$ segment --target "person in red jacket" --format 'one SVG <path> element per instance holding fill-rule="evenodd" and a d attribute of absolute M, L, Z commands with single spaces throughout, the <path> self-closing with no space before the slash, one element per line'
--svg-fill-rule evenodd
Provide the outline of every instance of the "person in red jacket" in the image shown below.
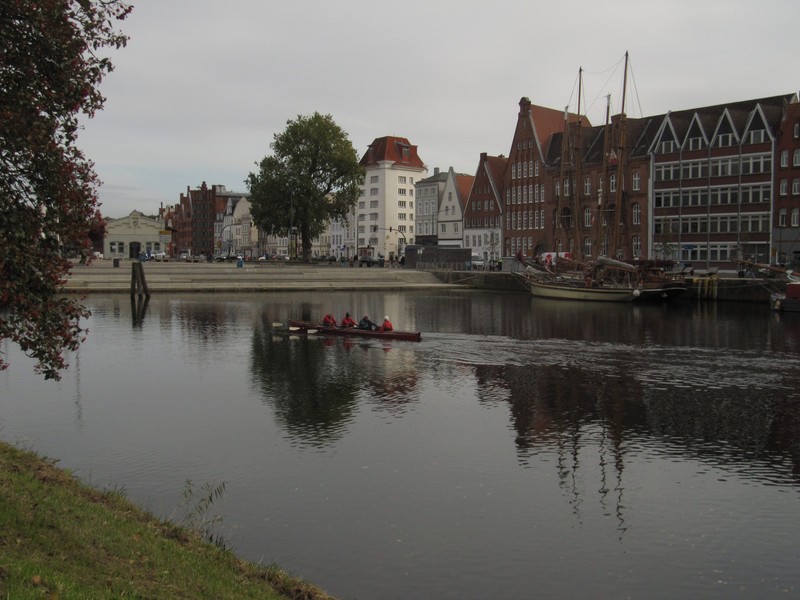
<path fill-rule="evenodd" d="M 334 327 L 338 324 L 337 323 L 335 319 L 332 315 L 333 314 L 327 313 L 323 318 L 322 325 L 328 327 Z"/>
<path fill-rule="evenodd" d="M 379 328 L 379 331 L 384 332 L 393 331 L 393 326 L 388 316 L 385 316 L 382 324 Z"/>
<path fill-rule="evenodd" d="M 341 327 L 346 328 L 354 328 L 358 325 L 352 317 L 348 311 L 345 316 L 341 322 Z"/>

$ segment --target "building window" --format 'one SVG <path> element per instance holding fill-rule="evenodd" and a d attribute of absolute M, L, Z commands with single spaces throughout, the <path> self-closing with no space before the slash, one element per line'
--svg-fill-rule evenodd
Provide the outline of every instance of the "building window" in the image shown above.
<path fill-rule="evenodd" d="M 398 176 L 398 183 L 401 184 L 406 184 L 406 176 Z"/>
<path fill-rule="evenodd" d="M 635 191 L 639 191 L 641 187 L 640 182 L 641 184 L 641 176 L 639 172 L 638 171 L 633 173 L 633 180 L 632 178 L 633 186 L 633 190 Z"/>
<path fill-rule="evenodd" d="M 779 219 L 778 223 L 779 227 L 786 227 L 786 214 L 787 212 L 785 208 L 781 208 L 779 212 Z"/>
<path fill-rule="evenodd" d="M 800 226 L 800 209 L 796 208 L 792 208 L 791 219 L 791 225 L 792 227 L 796 227 Z"/>
<path fill-rule="evenodd" d="M 794 124 L 793 133 L 793 137 L 796 139 L 800 138 L 800 123 L 796 123 Z"/>
<path fill-rule="evenodd" d="M 673 140 L 665 140 L 660 143 L 659 148 L 659 153 L 670 153 L 674 152 L 675 144 Z"/>
<path fill-rule="evenodd" d="M 733 137 L 732 133 L 727 133 L 721 134 L 717 137 L 717 144 L 716 142 L 717 147 L 728 147 L 733 145 Z"/>
<path fill-rule="evenodd" d="M 512 164 L 511 177 L 512 180 L 516 178 L 516 164 Z"/>
<path fill-rule="evenodd" d="M 786 196 L 788 193 L 788 183 L 786 179 L 781 179 L 779 185 L 779 192 L 781 196 Z"/>
<path fill-rule="evenodd" d="M 534 164 L 534 170 L 535 176 L 539 177 L 539 162 L 537 159 Z M 795 131 L 797 131 L 797 124 L 795 127 Z M 794 136 L 797 137 L 797 136 L 798 135 Z"/>
<path fill-rule="evenodd" d="M 371 188 L 370 191 L 370 195 L 373 196 L 377 196 L 379 193 L 379 189 L 377 188 Z"/>
<path fill-rule="evenodd" d="M 800 195 L 800 179 L 795 177 L 792 181 L 792 195 L 796 195 L 794 196 Z"/>
<path fill-rule="evenodd" d="M 793 155 L 793 166 L 800 166 L 800 149 L 795 149 Z"/>
<path fill-rule="evenodd" d="M 689 151 L 702 149 L 703 145 L 703 141 L 702 137 L 694 137 L 689 139 Z"/>
<path fill-rule="evenodd" d="M 638 204 L 634 204 L 632 208 L 632 219 L 634 225 L 641 225 L 641 206 Z"/>
<path fill-rule="evenodd" d="M 375 175 L 372 175 L 370 179 L 370 183 L 378 183 L 379 177 Z"/>
<path fill-rule="evenodd" d="M 406 196 L 407 194 L 407 190 L 404 188 L 398 188 L 398 195 L 401 196 Z"/>
<path fill-rule="evenodd" d="M 789 163 L 788 150 L 784 150 L 781 152 L 780 159 L 780 167 L 785 168 L 789 166 Z"/>
<path fill-rule="evenodd" d="M 633 257 L 640 257 L 641 255 L 642 247 L 641 240 L 640 236 L 633 236 L 632 240 L 633 252 Z"/>
<path fill-rule="evenodd" d="M 611 192 L 615 192 L 616 190 L 616 173 L 611 173 L 609 179 L 609 191 Z"/>

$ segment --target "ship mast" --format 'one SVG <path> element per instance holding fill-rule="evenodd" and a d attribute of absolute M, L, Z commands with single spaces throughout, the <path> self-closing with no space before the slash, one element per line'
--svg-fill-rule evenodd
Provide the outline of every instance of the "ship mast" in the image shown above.
<path fill-rule="evenodd" d="M 597 205 L 596 210 L 593 215 L 594 252 L 596 257 L 607 252 L 609 240 L 607 234 L 608 215 L 606 213 L 607 208 L 608 172 L 609 152 L 611 144 L 610 133 L 610 108 L 611 98 L 609 94 L 606 98 L 607 102 L 605 120 L 603 139 L 603 153 L 601 177 L 597 192 Z"/>
<path fill-rule="evenodd" d="M 581 232 L 580 207 L 581 203 L 580 201 L 579 186 L 581 185 L 582 147 L 582 127 L 581 106 L 582 68 L 579 67 L 578 84 L 577 123 L 575 127 L 573 147 L 573 153 L 574 167 L 572 180 L 569 184 L 573 199 L 572 206 L 574 234 L 573 253 L 575 259 L 580 261 L 583 257 L 583 248 Z"/>
<path fill-rule="evenodd" d="M 617 178 L 612 241 L 610 251 L 614 253 L 613 257 L 617 258 L 617 251 L 625 252 L 628 248 L 621 248 L 624 244 L 624 220 L 626 212 L 623 204 L 625 196 L 624 191 L 626 153 L 625 155 L 627 126 L 626 122 L 625 105 L 627 83 L 628 53 L 626 50 L 625 57 L 622 102 L 622 109 L 616 120 L 617 138 Z"/>

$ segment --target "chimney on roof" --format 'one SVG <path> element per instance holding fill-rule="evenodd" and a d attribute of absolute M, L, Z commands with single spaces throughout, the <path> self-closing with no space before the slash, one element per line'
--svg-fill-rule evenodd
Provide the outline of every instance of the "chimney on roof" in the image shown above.
<path fill-rule="evenodd" d="M 434 176 L 440 175 L 439 174 L 440 170 L 439 167 L 435 167 L 434 170 Z"/>

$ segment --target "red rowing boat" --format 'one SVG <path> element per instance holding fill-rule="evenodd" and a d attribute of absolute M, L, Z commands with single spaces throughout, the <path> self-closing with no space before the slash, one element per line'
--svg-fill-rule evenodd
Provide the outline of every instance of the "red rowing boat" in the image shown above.
<path fill-rule="evenodd" d="M 323 335 L 340 336 L 366 337 L 384 339 L 393 339 L 407 341 L 421 341 L 421 332 L 367 330 L 355 328 L 351 328 L 333 327 L 301 321 L 295 321 L 293 320 L 289 322 L 290 330 L 299 333 L 309 333 L 313 330 L 317 334 Z"/>

